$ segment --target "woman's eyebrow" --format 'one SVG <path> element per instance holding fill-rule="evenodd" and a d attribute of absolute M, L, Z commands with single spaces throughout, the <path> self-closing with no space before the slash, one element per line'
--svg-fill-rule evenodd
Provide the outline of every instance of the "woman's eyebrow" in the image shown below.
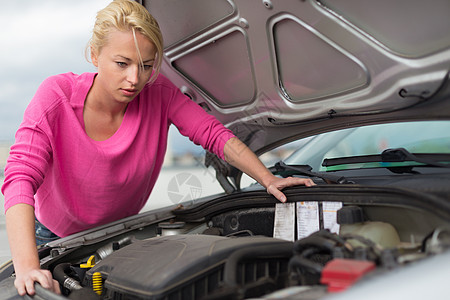
<path fill-rule="evenodd" d="M 124 60 L 128 61 L 132 61 L 133 60 L 129 58 L 122 55 L 115 55 L 115 57 L 124 59 Z M 144 63 L 148 63 L 156 60 L 153 58 L 149 59 L 146 60 L 142 62 Z"/>
<path fill-rule="evenodd" d="M 120 58 L 128 61 L 131 61 L 131 59 L 122 55 L 115 55 L 116 58 Z"/>
<path fill-rule="evenodd" d="M 149 59 L 142 62 L 144 63 L 148 63 L 156 60 L 153 58 L 151 59 Z"/>

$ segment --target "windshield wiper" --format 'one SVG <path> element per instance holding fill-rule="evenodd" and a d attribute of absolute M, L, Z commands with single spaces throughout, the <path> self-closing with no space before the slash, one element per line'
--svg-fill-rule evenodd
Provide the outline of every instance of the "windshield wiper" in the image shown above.
<path fill-rule="evenodd" d="M 348 180 L 343 176 L 339 176 L 327 173 L 317 172 L 313 172 L 311 166 L 307 165 L 287 165 L 281 160 L 268 170 L 274 173 L 287 176 L 296 175 L 304 175 L 310 177 L 317 177 L 322 179 L 328 183 L 349 184 L 354 182 Z"/>
<path fill-rule="evenodd" d="M 444 161 L 450 161 L 450 154 L 414 154 L 403 148 L 397 148 L 395 149 L 388 149 L 384 150 L 381 154 L 382 160 L 385 162 L 395 162 L 412 161 L 424 164 L 430 166 L 449 168 L 450 164 L 444 164 L 440 163 L 435 160 L 439 156 L 445 156 Z M 427 157 L 432 157 L 435 159 L 430 159 Z"/>
<path fill-rule="evenodd" d="M 358 156 L 345 157 L 326 159 L 322 162 L 322 166 L 328 167 L 346 164 L 366 163 L 375 162 L 413 162 L 420 163 L 429 166 L 448 168 L 450 168 L 450 164 L 444 164 L 437 161 L 450 161 L 450 154 L 444 153 L 411 153 L 407 150 L 403 148 L 395 148 L 393 149 L 388 149 L 384 150 L 381 154 Z"/>

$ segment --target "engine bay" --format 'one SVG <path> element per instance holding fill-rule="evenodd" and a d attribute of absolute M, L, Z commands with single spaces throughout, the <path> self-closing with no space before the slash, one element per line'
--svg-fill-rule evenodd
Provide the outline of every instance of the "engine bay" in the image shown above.
<path fill-rule="evenodd" d="M 345 291 L 363 281 L 368 281 L 447 252 L 450 247 L 450 237 L 448 209 L 435 209 L 439 202 L 417 202 L 408 194 L 380 192 L 372 187 L 369 192 L 352 187 L 354 193 L 350 193 L 347 187 L 329 187 L 314 190 L 314 202 L 309 196 L 312 189 L 300 188 L 286 191 L 290 203 L 277 203 L 262 191 L 250 191 L 239 197 L 228 195 L 193 205 L 180 206 L 166 214 L 148 213 L 152 221 L 143 226 L 133 220 L 132 225 L 116 234 L 108 233 L 101 237 L 98 232 L 94 232 L 95 238 L 89 241 L 87 235 L 81 235 L 73 245 L 61 243 L 50 244 L 40 249 L 41 267 L 50 270 L 62 288 L 62 298 L 79 299 L 258 299 L 266 298 L 321 299 L 333 294 Z M 278 209 L 297 206 L 291 241 L 277 237 Z M 299 233 L 305 222 L 305 215 L 298 214 L 299 206 L 314 203 L 318 209 L 318 229 L 301 238 Z M 335 224 L 330 229 L 325 217 L 329 212 L 326 202 L 340 208 L 334 212 Z"/>
<path fill-rule="evenodd" d="M 171 218 L 123 235 L 112 240 L 77 260 L 73 257 L 63 276 L 56 276 L 63 287 L 66 276 L 73 279 L 81 285 L 77 289 L 95 286 L 102 299 L 241 299 L 261 297 L 302 287 L 294 296 L 299 299 L 319 299 L 331 293 L 345 290 L 363 277 L 386 273 L 445 251 L 450 245 L 448 221 L 442 212 L 415 206 L 413 199 L 408 199 L 408 206 L 397 196 L 397 202 L 383 203 L 382 199 L 373 200 L 374 194 L 371 190 L 371 197 L 367 196 L 358 205 L 348 197 L 345 203 L 335 201 L 343 206 L 334 214 L 340 230 L 333 232 L 325 226 L 325 201 L 311 201 L 319 207 L 319 229 L 303 238 L 296 236 L 292 242 L 274 237 L 278 204 L 269 201 L 258 192 L 248 194 L 246 199 L 221 198 L 216 202 L 177 208 Z M 57 262 L 48 263 L 48 269 L 59 270 Z M 67 296 L 77 292 L 69 287 L 63 289 Z M 296 215 L 296 223 L 302 223 L 302 216 Z M 304 203 L 291 196 L 296 204 Z M 294 227 L 294 232 L 298 233 L 300 227 Z"/>

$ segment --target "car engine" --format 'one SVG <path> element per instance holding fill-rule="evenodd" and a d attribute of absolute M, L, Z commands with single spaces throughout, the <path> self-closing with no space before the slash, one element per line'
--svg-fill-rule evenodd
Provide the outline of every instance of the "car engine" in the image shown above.
<path fill-rule="evenodd" d="M 362 278 L 386 273 L 444 251 L 450 247 L 450 237 L 448 228 L 440 218 L 414 208 L 382 207 L 375 205 L 345 205 L 337 211 L 336 218 L 341 227 L 337 233 L 323 228 L 303 238 L 289 241 L 273 237 L 276 214 L 275 207 L 271 205 L 266 207 L 243 207 L 216 212 L 205 217 L 201 222 L 190 220 L 199 216 L 190 209 L 180 211 L 176 218 L 158 223 L 151 227 L 155 234 L 143 239 L 129 234 L 103 246 L 75 263 L 49 266 L 64 288 L 64 292 L 73 299 L 82 299 L 76 296 L 82 289 L 93 289 L 98 292 L 97 299 L 243 299 L 286 293 L 292 294 L 295 288 L 295 299 L 319 299 L 331 293 L 343 291 L 355 284 Z M 79 283 L 77 289 L 65 282 L 67 277 Z M 399 213 L 403 214 L 401 218 L 392 218 Z"/>
<path fill-rule="evenodd" d="M 450 251 L 450 228 L 446 201 L 431 196 L 425 201 L 416 201 L 412 195 L 399 189 L 369 187 L 328 187 L 319 189 L 299 188 L 285 191 L 291 202 L 279 204 L 263 191 L 249 191 L 240 196 L 228 195 L 212 200 L 146 214 L 108 226 L 103 230 L 80 234 L 66 241 L 56 241 L 40 249 L 41 267 L 50 270 L 62 288 L 62 296 L 44 294 L 35 299 L 165 299 L 169 300 L 202 299 L 254 299 L 271 298 L 316 300 L 357 287 L 360 283 L 371 282 L 433 258 L 443 256 Z M 13 284 L 13 264 L 0 271 L 0 299 L 19 299 Z M 278 237 L 280 208 L 296 207 L 296 214 L 289 232 L 291 240 Z M 307 235 L 301 236 L 308 214 L 298 214 L 300 207 L 310 204 L 317 208 L 317 227 Z M 340 207 L 332 213 L 335 223 L 332 227 L 327 221 L 330 207 Z M 283 216 L 288 220 L 287 211 L 281 210 Z"/>

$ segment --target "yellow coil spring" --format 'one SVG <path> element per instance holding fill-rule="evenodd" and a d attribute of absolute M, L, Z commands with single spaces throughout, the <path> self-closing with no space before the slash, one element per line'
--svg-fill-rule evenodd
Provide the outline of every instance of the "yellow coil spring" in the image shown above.
<path fill-rule="evenodd" d="M 93 291 L 99 295 L 103 294 L 102 293 L 103 286 L 102 285 L 102 276 L 100 272 L 95 272 L 92 276 Z"/>

